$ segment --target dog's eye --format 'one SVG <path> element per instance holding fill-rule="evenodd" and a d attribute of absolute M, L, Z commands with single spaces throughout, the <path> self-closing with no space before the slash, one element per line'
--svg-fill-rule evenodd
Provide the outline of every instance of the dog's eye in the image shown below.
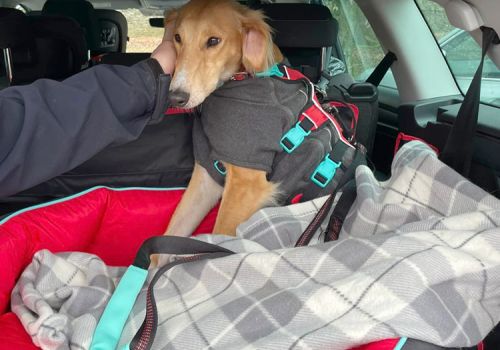
<path fill-rule="evenodd" d="M 181 43 L 181 38 L 179 34 L 175 34 L 174 38 L 177 43 Z"/>
<path fill-rule="evenodd" d="M 207 42 L 207 47 L 213 47 L 219 44 L 221 40 L 220 38 L 214 37 L 210 37 Z"/>

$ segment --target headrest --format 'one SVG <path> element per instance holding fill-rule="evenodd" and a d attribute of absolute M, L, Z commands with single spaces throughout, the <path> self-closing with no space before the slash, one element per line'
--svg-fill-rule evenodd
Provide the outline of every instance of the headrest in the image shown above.
<path fill-rule="evenodd" d="M 99 24 L 100 24 L 101 46 L 99 51 L 104 52 L 126 52 L 126 47 L 128 36 L 128 25 L 125 17 L 121 12 L 110 9 L 96 9 L 95 12 L 98 18 Z"/>
<path fill-rule="evenodd" d="M 99 24 L 95 10 L 92 4 L 85 0 L 47 0 L 44 5 L 42 11 L 42 15 L 60 15 L 72 18 L 85 30 L 85 36 L 89 50 L 97 50 L 100 46 L 100 37 Z"/>
<path fill-rule="evenodd" d="M 72 73 L 78 71 L 87 60 L 87 48 L 84 31 L 74 19 L 65 16 L 47 15 L 40 16 L 29 16 L 37 40 L 46 39 L 55 42 L 59 42 L 59 46 L 64 48 L 64 50 L 69 51 L 73 68 Z M 56 56 L 61 56 L 61 52 L 55 52 Z"/>
<path fill-rule="evenodd" d="M 10 48 L 22 45 L 30 41 L 33 34 L 30 23 L 26 15 L 22 12 L 18 10 L 10 8 L 0 8 L 0 48 Z"/>
<path fill-rule="evenodd" d="M 292 3 L 277 3 L 273 4 L 263 4 L 259 7 L 266 15 L 269 19 L 268 22 L 275 31 L 274 41 L 279 47 L 294 48 L 318 48 L 335 46 L 337 40 L 338 30 L 338 23 L 332 16 L 330 11 L 326 6 L 320 5 Z"/>
<path fill-rule="evenodd" d="M 44 16 L 26 16 L 33 31 L 33 36 L 31 40 L 25 44 L 12 48 L 13 76 L 12 85 L 16 85 L 30 83 L 40 78 L 59 79 L 64 79 L 80 71 L 82 66 L 86 62 L 87 52 L 83 30 L 76 21 L 68 17 L 56 16 Z"/>

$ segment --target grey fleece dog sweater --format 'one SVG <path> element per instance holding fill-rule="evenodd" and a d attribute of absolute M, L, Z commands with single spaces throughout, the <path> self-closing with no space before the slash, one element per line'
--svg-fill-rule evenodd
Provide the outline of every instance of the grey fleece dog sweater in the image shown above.
<path fill-rule="evenodd" d="M 308 100 L 308 83 L 301 80 L 285 80 L 273 77 L 263 78 L 251 78 L 240 81 L 229 81 L 210 95 L 201 106 L 201 112 L 196 116 L 193 129 L 194 156 L 197 162 L 206 169 L 212 178 L 222 186 L 226 177 L 214 166 L 214 162 L 224 162 L 243 167 L 266 171 L 268 180 L 280 184 L 279 189 L 285 199 L 300 192 L 305 186 L 315 186 L 309 179 L 316 167 L 332 149 L 331 145 L 338 141 L 338 136 L 327 123 L 321 128 L 315 131 L 291 154 L 285 153 L 279 144 L 283 135 L 295 125 Z M 334 181 L 321 193 L 328 193 L 338 180 Z M 338 169 L 341 174 L 343 169 Z"/>
<path fill-rule="evenodd" d="M 282 151 L 279 143 L 283 134 L 293 126 L 307 101 L 307 88 L 302 81 L 286 81 L 273 78 L 251 78 L 240 81 L 229 81 L 209 96 L 202 105 L 200 116 L 196 118 L 193 135 L 195 158 L 220 184 L 224 184 L 224 179 L 213 166 L 213 162 L 217 160 L 230 163 L 239 166 L 271 172 L 276 154 Z"/>

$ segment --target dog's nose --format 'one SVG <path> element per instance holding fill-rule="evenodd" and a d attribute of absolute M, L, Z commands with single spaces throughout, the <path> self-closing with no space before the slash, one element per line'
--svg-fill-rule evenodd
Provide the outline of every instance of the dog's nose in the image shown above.
<path fill-rule="evenodd" d="M 186 92 L 181 90 L 175 90 L 170 92 L 168 99 L 170 106 L 175 107 L 182 107 L 186 105 L 189 100 L 190 95 Z"/>

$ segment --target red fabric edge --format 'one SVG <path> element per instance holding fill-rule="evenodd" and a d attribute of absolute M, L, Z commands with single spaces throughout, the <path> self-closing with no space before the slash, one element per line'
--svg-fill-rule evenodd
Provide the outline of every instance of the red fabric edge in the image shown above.
<path fill-rule="evenodd" d="M 403 142 L 418 141 L 422 142 L 427 145 L 436 152 L 438 156 L 440 152 L 439 149 L 435 146 L 422 139 L 415 136 L 409 135 L 402 132 L 399 132 L 395 143 L 394 151 L 394 155 L 395 155 L 402 145 Z"/>

